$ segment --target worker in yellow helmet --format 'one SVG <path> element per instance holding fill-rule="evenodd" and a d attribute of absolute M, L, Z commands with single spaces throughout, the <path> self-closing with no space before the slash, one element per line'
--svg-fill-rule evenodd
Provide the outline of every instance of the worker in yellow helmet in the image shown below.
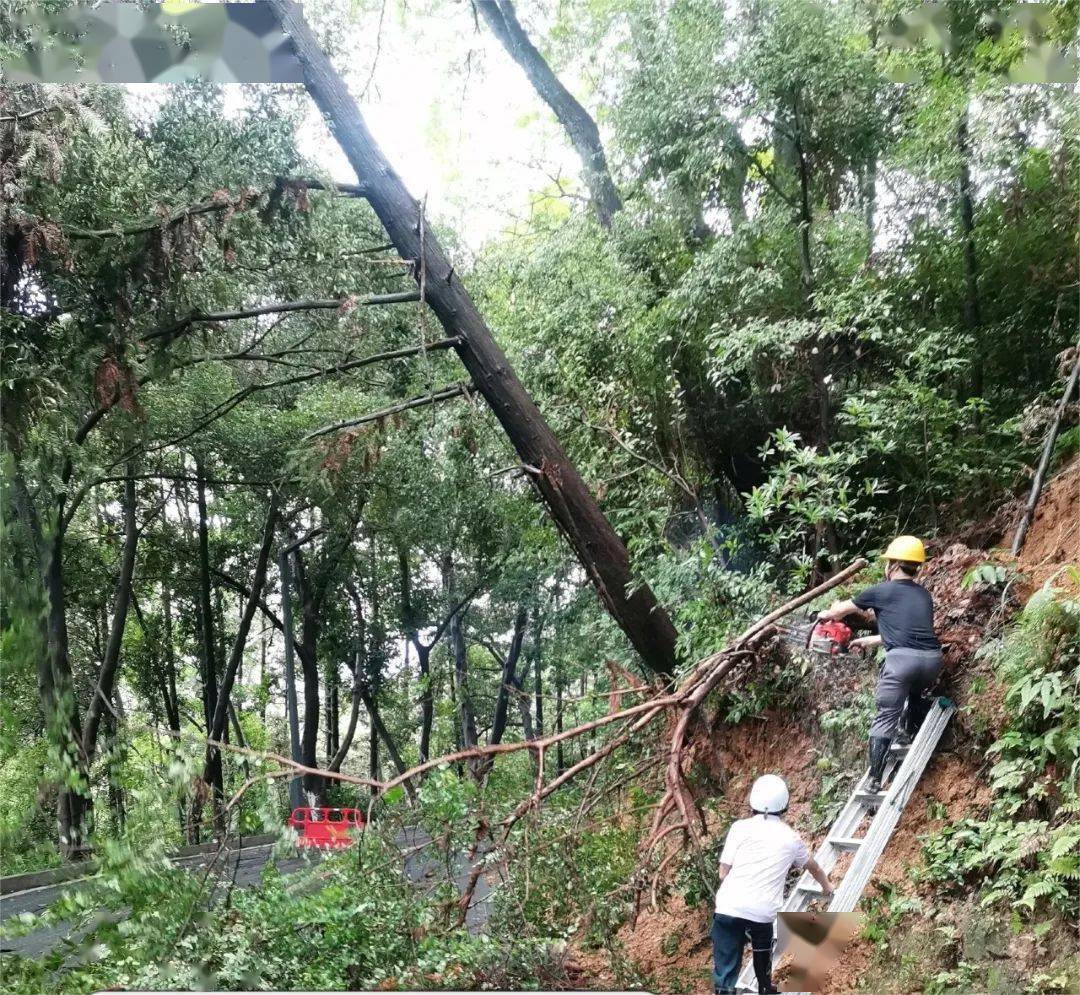
<path fill-rule="evenodd" d="M 930 704 L 924 694 L 937 679 L 942 663 L 941 648 L 934 631 L 934 607 L 931 594 L 914 580 L 927 555 L 919 538 L 904 535 L 894 538 L 882 556 L 887 562 L 884 582 L 867 588 L 852 599 L 836 602 L 818 616 L 824 619 L 841 619 L 855 611 L 874 611 L 879 634 L 853 640 L 851 646 L 867 647 L 883 644 L 887 652 L 875 694 L 877 711 L 869 732 L 870 775 L 866 790 L 880 794 L 890 745 L 896 735 L 903 714 L 902 741 L 908 742 L 917 733 Z"/>

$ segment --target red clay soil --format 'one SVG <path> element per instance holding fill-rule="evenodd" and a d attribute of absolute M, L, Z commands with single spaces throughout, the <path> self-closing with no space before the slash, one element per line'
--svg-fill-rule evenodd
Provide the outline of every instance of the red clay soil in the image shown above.
<path fill-rule="evenodd" d="M 1076 583 L 1061 569 L 1067 565 L 1080 566 L 1080 457 L 1073 460 L 1048 483 L 1041 496 L 1024 544 L 1017 559 L 1017 566 L 1023 577 L 1022 588 L 1025 593 L 1031 593 L 1053 576 L 1055 585 L 1079 590 Z"/>

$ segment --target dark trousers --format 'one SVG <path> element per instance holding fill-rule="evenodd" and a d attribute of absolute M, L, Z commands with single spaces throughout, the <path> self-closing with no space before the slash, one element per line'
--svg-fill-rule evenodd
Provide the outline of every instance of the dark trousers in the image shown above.
<path fill-rule="evenodd" d="M 762 923 L 717 913 L 713 917 L 711 932 L 714 965 L 713 976 L 714 990 L 734 992 L 740 971 L 745 943 L 748 934 L 751 940 L 755 973 L 760 988 L 767 990 L 771 988 L 771 967 L 773 940 L 773 923 Z"/>
<path fill-rule="evenodd" d="M 877 711 L 869 732 L 870 738 L 893 739 L 896 733 L 900 718 L 906 704 L 907 708 L 906 731 L 914 736 L 925 717 L 929 703 L 924 694 L 936 680 L 942 664 L 942 656 L 939 650 L 918 650 L 906 648 L 897 648 L 887 651 L 875 695 Z"/>

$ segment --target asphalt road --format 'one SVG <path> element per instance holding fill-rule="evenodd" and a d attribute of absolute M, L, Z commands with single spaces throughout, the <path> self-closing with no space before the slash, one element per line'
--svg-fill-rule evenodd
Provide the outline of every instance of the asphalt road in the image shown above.
<path fill-rule="evenodd" d="M 421 889 L 443 879 L 445 864 L 433 847 L 427 846 L 432 840 L 423 830 L 412 828 L 400 832 L 394 840 L 406 854 L 404 868 L 407 877 Z M 59 899 L 63 893 L 80 886 L 79 879 L 15 892 L 0 897 L 0 922 L 23 913 L 39 914 Z M 59 923 L 21 936 L 3 939 L 0 953 L 36 957 L 48 952 L 65 940 L 77 941 L 80 934 L 74 931 L 72 923 Z M 272 843 L 228 851 L 222 862 L 226 868 L 221 880 L 226 881 L 234 875 L 236 887 L 247 888 L 259 882 L 262 870 L 273 854 Z M 466 919 L 466 927 L 474 934 L 483 930 L 490 911 L 490 886 L 483 876 L 479 879 Z M 454 881 L 461 893 L 467 885 L 473 865 L 464 853 L 454 856 L 452 870 Z M 304 866 L 312 859 L 320 859 L 317 851 L 310 854 L 277 856 L 276 866 L 283 873 L 291 873 Z M 205 867 L 211 855 L 201 854 L 177 859 L 175 862 L 196 872 Z"/>

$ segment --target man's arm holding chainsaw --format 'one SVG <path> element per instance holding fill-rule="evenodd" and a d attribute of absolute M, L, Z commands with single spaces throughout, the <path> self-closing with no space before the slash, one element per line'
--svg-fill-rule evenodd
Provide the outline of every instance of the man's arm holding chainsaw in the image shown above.
<path fill-rule="evenodd" d="M 865 617 L 865 613 L 855 605 L 854 601 L 850 600 L 837 601 L 827 608 L 822 610 L 818 614 L 818 618 L 824 620 L 840 620 L 851 614 L 854 614 Z"/>
<path fill-rule="evenodd" d="M 852 615 L 857 616 L 870 622 L 871 614 L 857 606 L 854 601 L 849 599 L 835 602 L 830 606 L 818 613 L 818 618 L 824 620 L 842 620 Z M 850 648 L 868 649 L 881 644 L 881 637 L 877 634 L 852 639 L 849 644 Z"/>

